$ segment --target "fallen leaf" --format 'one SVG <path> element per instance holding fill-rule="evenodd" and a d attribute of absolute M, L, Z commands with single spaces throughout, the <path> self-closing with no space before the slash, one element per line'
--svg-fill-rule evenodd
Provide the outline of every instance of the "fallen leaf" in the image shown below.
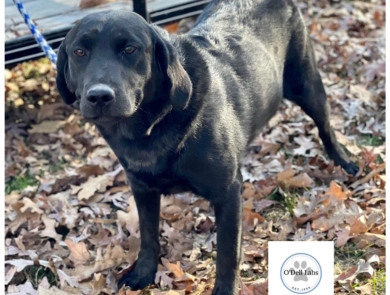
<path fill-rule="evenodd" d="M 277 184 L 283 188 L 294 188 L 311 187 L 314 183 L 314 181 L 309 177 L 307 173 L 305 173 L 294 176 L 296 172 L 293 170 L 288 170 L 278 173 L 277 178 Z"/>
<path fill-rule="evenodd" d="M 114 2 L 116 1 L 114 0 L 81 0 L 79 6 L 80 9 L 90 8 L 93 7 L 109 3 Z"/>
<path fill-rule="evenodd" d="M 8 290 L 7 294 L 14 295 L 39 295 L 38 291 L 33 288 L 32 284 L 28 281 L 27 281 L 22 285 L 14 286 L 13 289 L 10 285 L 8 288 Z M 13 290 L 10 290 L 11 289 Z"/>
<path fill-rule="evenodd" d="M 45 226 L 45 228 L 40 234 L 41 237 L 50 237 L 56 240 L 57 241 L 61 241 L 62 237 L 62 236 L 57 233 L 55 229 L 56 223 L 56 221 L 47 217 L 44 215 L 43 214 L 41 218 Z"/>
<path fill-rule="evenodd" d="M 27 131 L 31 134 L 36 133 L 48 134 L 57 132 L 59 129 L 63 127 L 66 123 L 65 121 L 44 121 L 39 124 L 35 125 L 32 125 L 32 128 Z"/>
<path fill-rule="evenodd" d="M 335 181 L 331 181 L 329 189 L 325 192 L 325 196 L 328 196 L 328 198 L 323 201 L 323 203 L 325 206 L 329 206 L 330 205 L 338 202 L 342 202 L 346 200 L 347 199 L 347 195 L 346 194 L 342 189 Z"/>
<path fill-rule="evenodd" d="M 83 242 L 74 243 L 71 239 L 66 239 L 65 242 L 71 252 L 71 256 L 68 258 L 73 261 L 75 265 L 84 264 L 90 261 L 91 260 L 91 256 L 86 247 L 85 243 Z"/>
<path fill-rule="evenodd" d="M 350 239 L 354 237 L 350 235 L 350 230 L 346 230 L 348 229 L 344 230 L 341 231 L 337 232 L 336 233 L 337 237 L 336 244 L 337 247 L 341 247 L 345 245 L 348 241 Z"/>
<path fill-rule="evenodd" d="M 264 222 L 265 220 L 262 216 L 255 212 L 253 212 L 249 209 L 245 208 L 243 208 L 243 229 L 246 230 L 253 229 L 253 227 L 257 225 L 258 222 Z"/>

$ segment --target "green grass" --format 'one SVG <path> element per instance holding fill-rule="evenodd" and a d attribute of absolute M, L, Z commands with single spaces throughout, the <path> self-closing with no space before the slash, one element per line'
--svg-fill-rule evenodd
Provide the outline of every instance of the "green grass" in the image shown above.
<path fill-rule="evenodd" d="M 380 146 L 384 144 L 386 139 L 383 137 L 374 136 L 371 134 L 365 134 L 361 136 L 360 136 L 357 144 L 359 145 L 357 146 Z"/>
<path fill-rule="evenodd" d="M 276 201 L 280 203 L 285 210 L 289 212 L 291 216 L 295 215 L 293 211 L 296 206 L 296 202 L 298 195 L 294 189 L 292 192 L 286 191 L 284 195 L 280 194 L 280 193 L 277 188 L 266 198 L 268 199 Z"/>
<path fill-rule="evenodd" d="M 346 243 L 343 247 L 335 247 L 335 274 L 337 275 L 343 272 L 348 270 L 352 267 L 358 264 L 359 260 L 360 259 L 364 259 L 365 257 L 364 258 L 365 251 L 361 249 L 356 248 L 355 244 L 351 242 Z"/>
<path fill-rule="evenodd" d="M 67 162 L 62 159 L 59 159 L 58 161 L 54 163 L 52 161 L 49 166 L 49 170 L 51 173 L 55 173 L 60 171 L 64 171 L 68 164 Z"/>
<path fill-rule="evenodd" d="M 19 192 L 28 187 L 29 186 L 34 186 L 38 184 L 38 183 L 37 179 L 33 176 L 29 175 L 24 175 L 24 176 L 13 178 L 6 183 L 6 187 L 5 191 L 8 195 L 9 194 L 13 191 L 17 191 Z"/>
<path fill-rule="evenodd" d="M 292 216 L 294 216 L 294 211 L 293 211 L 296 206 L 296 202 L 298 195 L 294 193 L 286 193 L 285 198 L 284 196 L 283 204 L 285 208 L 290 214 Z"/>
<path fill-rule="evenodd" d="M 368 280 L 368 281 L 371 285 L 373 291 L 373 295 L 385 295 L 386 293 L 386 275 L 385 270 L 378 270 L 371 279 Z"/>
<path fill-rule="evenodd" d="M 342 247 L 335 247 L 335 266 L 334 268 L 336 276 L 344 272 L 357 265 L 360 259 L 365 259 L 365 251 L 362 249 L 357 249 L 355 243 L 349 242 Z M 354 288 L 364 285 L 368 282 L 371 286 L 372 290 L 372 295 L 385 295 L 386 283 L 386 274 L 384 269 L 378 269 L 374 274 L 372 278 L 360 280 L 353 285 Z"/>

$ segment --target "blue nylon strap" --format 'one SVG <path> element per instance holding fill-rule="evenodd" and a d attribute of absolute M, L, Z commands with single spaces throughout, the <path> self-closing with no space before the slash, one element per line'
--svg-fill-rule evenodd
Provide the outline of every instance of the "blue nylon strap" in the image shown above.
<path fill-rule="evenodd" d="M 19 11 L 23 17 L 25 22 L 28 26 L 35 39 L 45 53 L 45 54 L 50 60 L 54 65 L 53 66 L 55 67 L 57 59 L 57 55 L 46 41 L 31 19 L 29 15 L 23 5 L 21 1 L 22 0 L 13 0 L 13 1 L 17 6 Z"/>

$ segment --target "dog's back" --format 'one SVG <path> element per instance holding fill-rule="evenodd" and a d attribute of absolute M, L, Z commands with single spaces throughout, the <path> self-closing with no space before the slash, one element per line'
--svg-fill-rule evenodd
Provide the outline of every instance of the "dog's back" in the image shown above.
<path fill-rule="evenodd" d="M 210 108 L 224 108 L 236 114 L 241 124 L 244 137 L 243 143 L 247 144 L 257 135 L 259 131 L 274 114 L 283 96 L 283 77 L 286 57 L 290 40 L 294 31 L 293 27 L 303 27 L 301 17 L 295 5 L 289 0 L 243 0 L 239 1 L 227 0 L 215 0 L 210 3 L 201 14 L 192 30 L 186 35 L 197 40 L 204 39 L 203 43 L 198 41 L 198 50 L 202 52 L 202 56 L 207 60 L 208 68 L 215 81 L 220 80 L 222 85 L 213 82 L 212 93 L 213 100 L 207 102 Z M 225 116 L 224 112 L 214 112 L 221 114 Z M 263 116 L 257 116 L 260 112 Z"/>
<path fill-rule="evenodd" d="M 272 50 L 272 56 L 278 50 L 278 56 L 282 57 L 293 31 L 297 28 L 302 28 L 303 20 L 298 9 L 291 0 L 213 0 L 205 9 L 199 17 L 189 34 L 199 35 L 203 35 L 221 45 L 231 46 L 230 39 L 240 37 L 245 42 L 251 43 L 255 40 L 260 40 L 263 46 L 259 50 Z"/>

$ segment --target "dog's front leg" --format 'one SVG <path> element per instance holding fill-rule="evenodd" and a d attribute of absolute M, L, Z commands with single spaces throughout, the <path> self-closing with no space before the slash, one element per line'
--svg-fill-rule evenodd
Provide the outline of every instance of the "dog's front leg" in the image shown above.
<path fill-rule="evenodd" d="M 142 289 L 151 284 L 154 283 L 155 275 L 157 268 L 160 249 L 159 238 L 159 222 L 160 200 L 161 195 L 158 191 L 137 188 L 133 183 L 132 188 L 138 211 L 141 237 L 141 248 L 135 268 L 124 276 L 119 280 L 119 288 L 123 285 L 129 286 L 133 290 Z"/>
<path fill-rule="evenodd" d="M 217 229 L 217 270 L 215 286 L 212 295 L 234 295 L 238 294 L 238 289 L 239 267 L 241 255 L 241 232 L 242 216 L 241 193 L 241 182 L 237 180 L 224 192 L 218 192 L 219 197 L 213 201 L 213 203 L 215 210 Z"/>

